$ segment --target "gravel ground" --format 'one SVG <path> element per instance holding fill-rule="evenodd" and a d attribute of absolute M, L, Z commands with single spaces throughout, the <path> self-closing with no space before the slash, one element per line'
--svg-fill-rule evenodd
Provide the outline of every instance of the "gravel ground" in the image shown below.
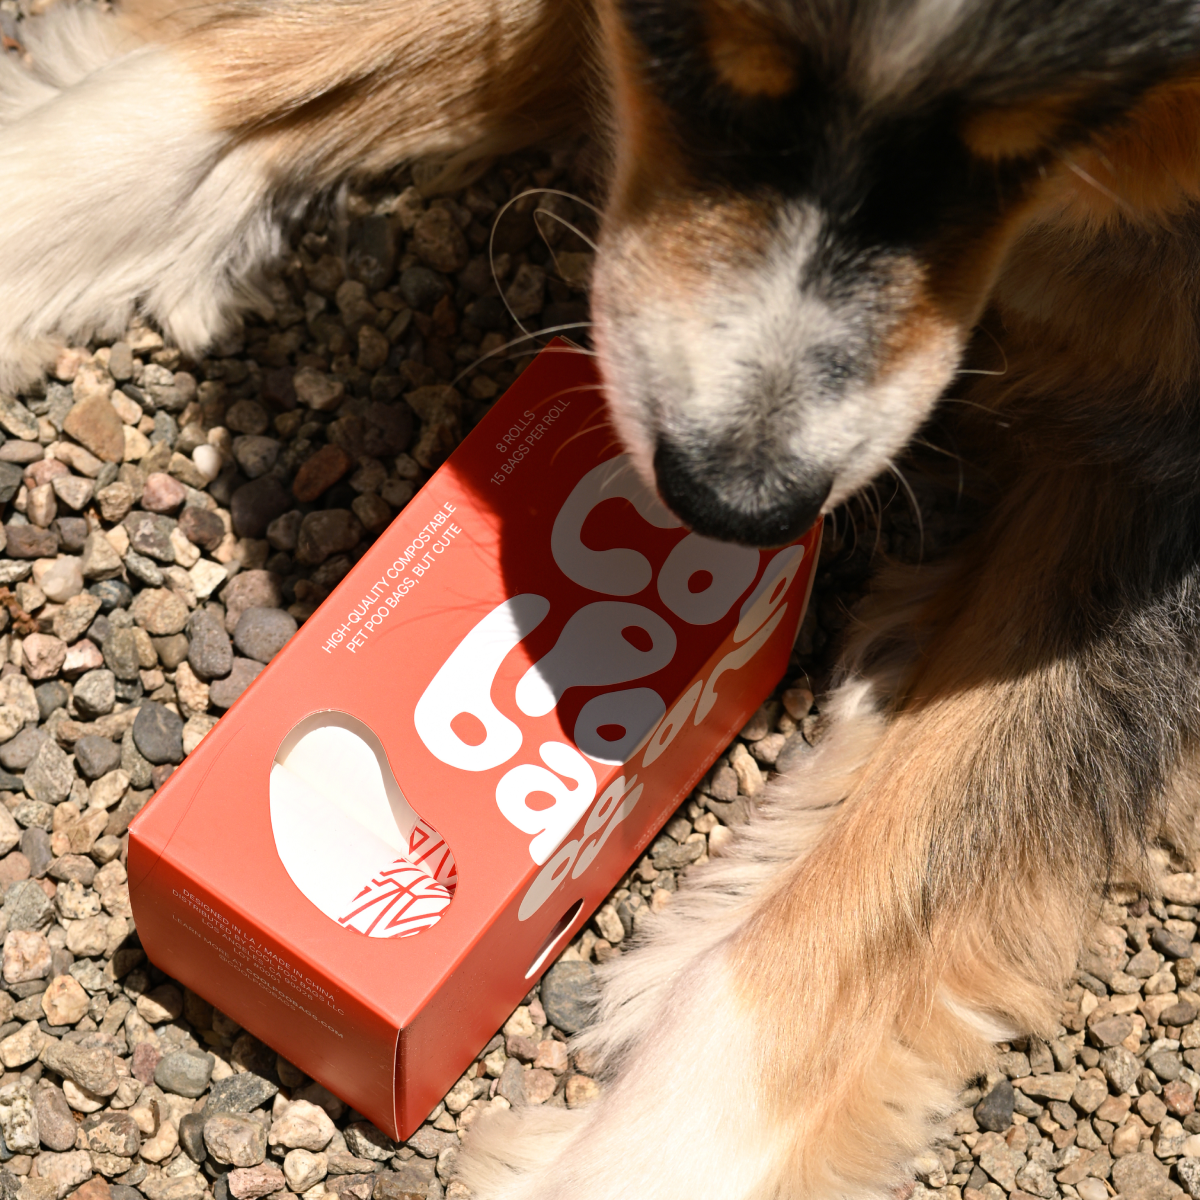
<path fill-rule="evenodd" d="M 65 351 L 42 389 L 0 400 L 0 550 L 0 878 L 4 989 L 0 994 L 0 1199 L 177 1200 L 334 1192 L 364 1200 L 467 1194 L 451 1177 L 459 1137 L 490 1104 L 587 1105 L 598 1088 L 565 1039 L 583 1023 L 592 966 L 618 954 L 642 914 L 666 906 L 688 866 L 720 851 L 773 770 L 804 754 L 818 733 L 813 698 L 876 551 L 913 560 L 922 536 L 898 495 L 885 504 L 879 539 L 827 536 L 814 596 L 787 676 L 652 846 L 411 1140 L 398 1146 L 215 1008 L 147 964 L 133 927 L 124 868 L 127 823 L 525 365 L 536 342 L 505 348 L 520 332 L 585 321 L 589 252 L 590 210 L 554 193 L 505 204 L 528 188 L 589 189 L 589 153 L 573 147 L 506 160 L 452 196 L 428 196 L 432 172 L 417 167 L 369 195 L 349 195 L 345 219 L 314 211 L 269 288 L 270 303 L 207 358 L 192 362 L 140 325 L 113 343 Z M 1002 1045 L 998 1071 L 964 1091 L 932 1150 L 915 1162 L 916 1192 L 950 1200 L 1021 1198 L 1200 1195 L 1200 1023 L 1194 986 L 1199 883 L 1177 874 L 1163 903 L 1113 889 L 1096 942 L 1066 995 L 1055 1039 Z M 937 507 L 926 516 L 926 548 L 962 524 L 953 508 Z M 11 36 L 15 7 L 2 0 L 0 19 Z"/>

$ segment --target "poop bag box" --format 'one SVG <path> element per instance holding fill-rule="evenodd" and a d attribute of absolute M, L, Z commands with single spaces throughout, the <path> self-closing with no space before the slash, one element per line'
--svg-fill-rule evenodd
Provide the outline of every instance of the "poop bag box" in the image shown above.
<path fill-rule="evenodd" d="M 130 828 L 129 883 L 139 935 L 150 958 L 397 1138 L 416 1128 L 646 845 L 783 673 L 809 591 L 820 529 L 786 547 L 758 552 L 691 534 L 659 502 L 618 447 L 591 358 L 560 343 L 543 352 L 154 797 Z"/>

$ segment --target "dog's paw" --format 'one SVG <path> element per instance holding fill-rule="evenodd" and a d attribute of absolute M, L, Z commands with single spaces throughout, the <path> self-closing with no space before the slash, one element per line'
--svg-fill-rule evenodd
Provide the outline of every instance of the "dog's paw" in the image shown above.
<path fill-rule="evenodd" d="M 0 59 L 0 391 L 19 387 L 43 369 L 65 339 L 76 343 L 121 332 L 138 312 L 153 319 L 174 343 L 195 354 L 221 334 L 250 293 L 247 281 L 282 248 L 279 222 L 271 202 L 268 170 L 250 149 L 214 128 L 202 86 L 173 49 L 138 42 L 112 17 L 90 9 L 61 6 L 22 26 L 23 50 Z"/>

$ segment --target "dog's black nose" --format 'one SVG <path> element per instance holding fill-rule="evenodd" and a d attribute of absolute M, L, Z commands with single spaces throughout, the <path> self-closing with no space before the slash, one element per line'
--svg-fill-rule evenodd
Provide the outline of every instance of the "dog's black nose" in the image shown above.
<path fill-rule="evenodd" d="M 831 489 L 831 479 L 822 471 L 811 468 L 784 473 L 768 467 L 732 466 L 718 453 L 691 455 L 666 438 L 660 438 L 654 460 L 658 489 L 666 505 L 694 531 L 710 538 L 759 547 L 777 546 L 793 541 L 815 522 Z"/>

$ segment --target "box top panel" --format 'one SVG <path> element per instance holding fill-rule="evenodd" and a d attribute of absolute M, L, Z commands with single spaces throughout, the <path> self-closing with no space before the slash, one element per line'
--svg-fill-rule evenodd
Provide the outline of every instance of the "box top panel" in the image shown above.
<path fill-rule="evenodd" d="M 721 687 L 737 687 L 736 663 L 717 681 L 705 681 L 704 666 L 731 635 L 747 662 L 801 605 L 815 532 L 788 549 L 758 552 L 691 535 L 658 503 L 619 448 L 590 358 L 559 343 L 541 354 L 153 799 L 132 827 L 150 866 L 160 854 L 319 975 L 333 975 L 358 1002 L 398 1029 L 463 958 L 499 909 L 515 903 L 635 748 L 646 741 L 681 696 L 692 697 L 686 718 L 700 725 Z M 457 864 L 457 891 L 435 925 L 412 937 L 363 936 L 361 916 L 340 923 L 321 896 L 344 887 L 328 867 L 365 827 L 383 856 L 418 816 L 446 840 Z M 315 773 L 345 784 L 349 817 L 302 798 Z M 283 790 L 276 759 L 294 765 L 299 785 Z M 386 768 L 373 777 L 363 746 Z M 334 727 L 300 747 L 300 739 L 317 727 Z"/>

